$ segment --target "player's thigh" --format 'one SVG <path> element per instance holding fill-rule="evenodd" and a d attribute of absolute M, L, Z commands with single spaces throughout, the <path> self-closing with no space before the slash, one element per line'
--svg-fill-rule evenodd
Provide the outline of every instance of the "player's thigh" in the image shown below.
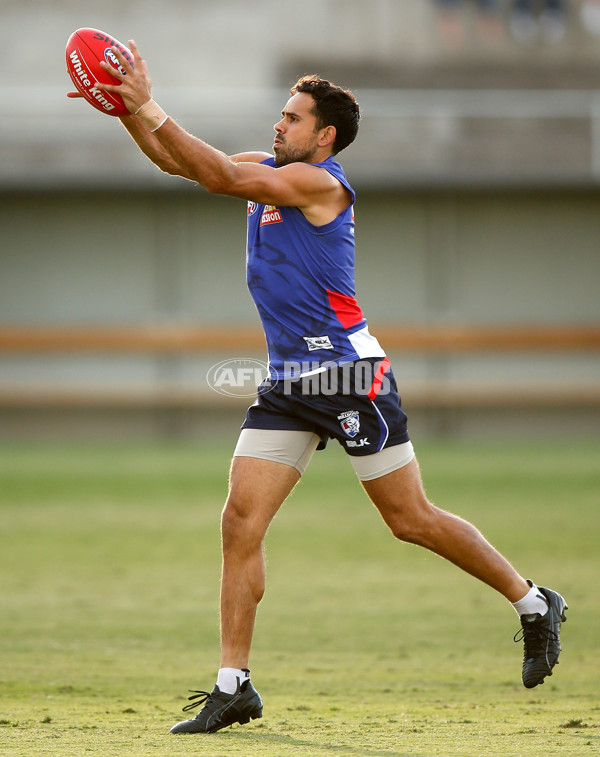
<path fill-rule="evenodd" d="M 223 515 L 224 522 L 231 524 L 243 522 L 244 527 L 263 535 L 270 522 L 298 481 L 318 442 L 318 436 L 309 432 L 288 432 L 245 429 L 235 450 L 230 473 L 229 492 Z M 281 450 L 284 446 L 289 450 L 284 454 Z M 295 434 L 290 441 L 289 434 Z"/>
<path fill-rule="evenodd" d="M 430 506 L 425 493 L 417 460 L 414 456 L 407 464 L 377 478 L 361 482 L 366 492 L 386 523 L 395 534 L 403 533 L 413 524 L 427 516 Z"/>
<path fill-rule="evenodd" d="M 296 469 L 300 475 L 304 473 L 320 441 L 319 435 L 312 431 L 293 429 L 279 429 L 248 427 L 242 429 L 234 453 L 234 457 L 247 457 L 266 460 L 287 465 Z"/>

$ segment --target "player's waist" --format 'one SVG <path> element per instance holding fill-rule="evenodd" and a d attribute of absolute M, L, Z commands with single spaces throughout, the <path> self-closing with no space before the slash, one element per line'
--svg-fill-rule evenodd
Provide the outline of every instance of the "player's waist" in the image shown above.
<path fill-rule="evenodd" d="M 289 342 L 285 345 L 285 352 L 281 351 L 278 339 L 270 340 L 267 332 L 267 341 L 269 352 L 269 363 L 271 378 L 279 380 L 297 378 L 319 373 L 337 366 L 365 358 L 378 358 L 385 357 L 385 352 L 375 337 L 369 333 L 367 324 L 357 331 L 331 337 L 327 334 L 315 336 L 302 336 L 297 339 L 296 351 L 292 348 Z"/>
<path fill-rule="evenodd" d="M 390 363 L 388 357 L 374 356 L 357 359 L 333 361 L 316 365 L 307 361 L 300 363 L 287 362 L 288 371 L 274 372 L 265 379 L 263 383 L 269 386 L 283 382 L 291 386 L 300 381 L 318 379 L 321 386 L 338 386 L 340 378 L 345 381 L 350 381 L 354 385 L 365 386 L 364 391 L 358 388 L 359 393 L 367 394 L 371 390 L 379 372 L 391 374 Z"/>

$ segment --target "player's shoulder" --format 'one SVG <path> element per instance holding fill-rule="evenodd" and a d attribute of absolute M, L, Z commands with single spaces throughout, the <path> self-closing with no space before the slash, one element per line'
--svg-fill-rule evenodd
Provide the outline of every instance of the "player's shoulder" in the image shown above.
<path fill-rule="evenodd" d="M 237 163 L 249 162 L 252 163 L 261 163 L 270 158 L 273 158 L 271 154 L 264 152 L 255 151 L 249 152 L 241 153 L 229 156 L 231 160 Z"/>
<path fill-rule="evenodd" d="M 290 177 L 295 177 L 303 181 L 307 181 L 316 182 L 320 184 L 328 184 L 337 185 L 339 182 L 337 178 L 328 171 L 326 167 L 321 164 L 315 164 L 302 161 L 298 161 L 287 164 L 278 170 Z"/>

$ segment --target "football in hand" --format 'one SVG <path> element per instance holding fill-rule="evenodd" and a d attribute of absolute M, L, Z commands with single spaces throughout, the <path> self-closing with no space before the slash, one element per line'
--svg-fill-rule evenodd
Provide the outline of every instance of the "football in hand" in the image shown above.
<path fill-rule="evenodd" d="M 66 46 L 66 56 L 67 70 L 76 88 L 87 101 L 98 110 L 113 116 L 127 116 L 129 112 L 122 98 L 116 94 L 106 92 L 95 86 L 96 81 L 100 84 L 119 84 L 118 80 L 99 65 L 100 61 L 104 61 L 117 70 L 122 70 L 118 61 L 110 47 L 116 47 L 133 67 L 133 57 L 130 50 L 108 34 L 94 28 L 82 28 L 75 31 L 70 37 Z"/>

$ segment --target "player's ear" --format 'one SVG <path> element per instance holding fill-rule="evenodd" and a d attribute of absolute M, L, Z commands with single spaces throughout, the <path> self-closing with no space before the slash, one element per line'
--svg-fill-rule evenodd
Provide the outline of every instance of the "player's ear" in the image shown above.
<path fill-rule="evenodd" d="M 331 145 L 334 143 L 336 135 L 336 129 L 333 125 L 329 125 L 320 131 L 320 134 L 318 142 L 319 146 L 324 147 Z"/>

